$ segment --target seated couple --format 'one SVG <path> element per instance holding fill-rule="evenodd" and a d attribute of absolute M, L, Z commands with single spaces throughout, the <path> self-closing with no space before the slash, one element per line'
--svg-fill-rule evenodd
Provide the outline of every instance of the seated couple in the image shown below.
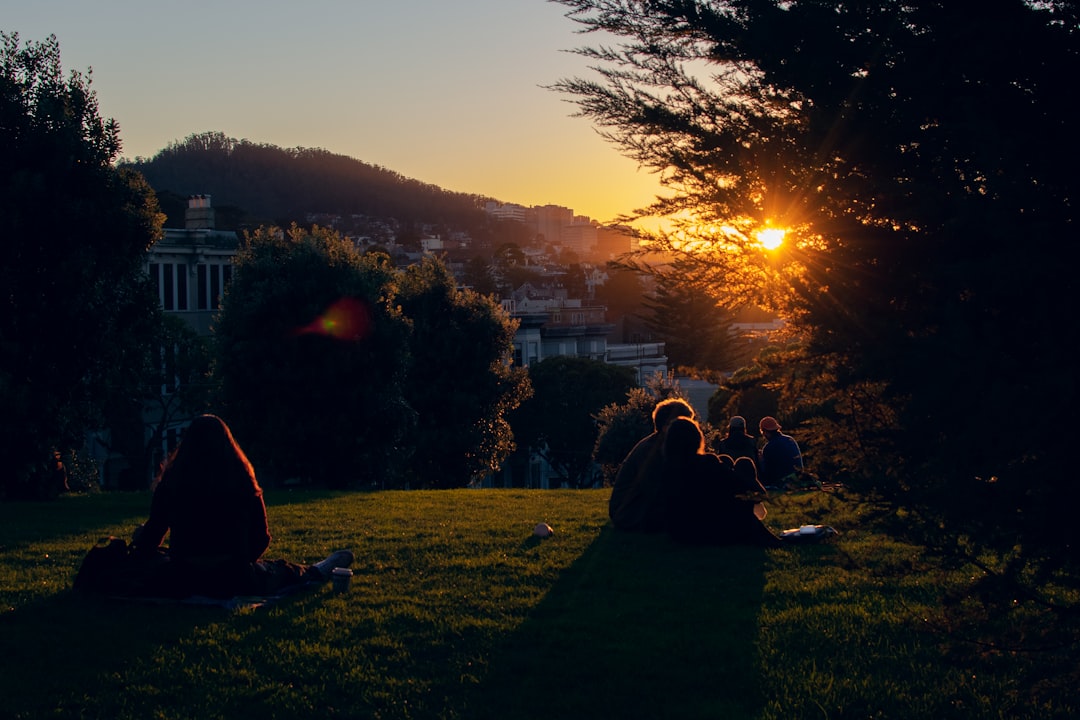
<path fill-rule="evenodd" d="M 705 438 L 690 406 L 682 399 L 670 399 L 659 402 L 653 412 L 654 432 L 641 440 L 629 454 L 618 471 L 609 504 L 609 514 L 616 528 L 644 532 L 666 531 L 675 540 L 691 544 L 742 544 L 778 548 L 783 542 L 760 521 L 764 514 L 759 504 L 767 493 L 758 480 L 755 466 L 748 457 L 734 461 L 730 456 L 705 453 Z"/>

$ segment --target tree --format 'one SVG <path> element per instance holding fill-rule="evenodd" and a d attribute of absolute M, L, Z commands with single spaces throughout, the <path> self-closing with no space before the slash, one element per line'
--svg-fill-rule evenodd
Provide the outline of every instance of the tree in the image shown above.
<path fill-rule="evenodd" d="M 333 487 L 387 485 L 398 481 L 408 463 L 409 435 L 415 425 L 415 414 L 404 399 L 404 383 L 409 362 L 407 322 L 392 302 L 393 271 L 384 255 L 362 256 L 337 235 L 320 227 L 306 232 L 294 226 L 288 233 L 264 228 L 247 237 L 247 244 L 238 255 L 215 331 L 215 378 L 221 385 L 225 417 L 265 479 L 303 478 Z"/>
<path fill-rule="evenodd" d="M 516 325 L 494 300 L 471 290 L 457 290 L 452 274 L 441 261 L 428 257 L 419 264 L 405 269 L 400 280 L 397 301 L 411 324 L 410 345 L 412 358 L 406 385 L 406 398 L 418 417 L 411 468 L 419 486 L 438 488 L 463 487 L 497 469 L 514 448 L 514 438 L 506 417 L 530 393 L 526 371 L 509 365 Z"/>
<path fill-rule="evenodd" d="M 472 290 L 481 295 L 486 296 L 496 295 L 498 291 L 498 286 L 493 274 L 491 264 L 481 255 L 474 255 L 465 264 L 463 280 Z"/>
<path fill-rule="evenodd" d="M 595 416 L 605 406 L 624 400 L 630 390 L 636 386 L 636 375 L 633 368 L 620 367 L 584 358 L 557 356 L 529 366 L 529 375 L 534 393 L 510 418 L 519 446 L 530 448 L 540 454 L 564 477 L 571 487 L 586 487 L 594 484 L 592 454 L 598 432 Z"/>
<path fill-rule="evenodd" d="M 621 267 L 610 267 L 608 280 L 597 287 L 595 293 L 596 302 L 606 307 L 608 320 L 617 324 L 617 342 L 633 342 L 639 340 L 647 330 L 641 317 L 647 310 L 645 304 L 645 289 L 640 273 Z"/>
<path fill-rule="evenodd" d="M 1080 559 L 1080 528 L 1070 517 L 1080 497 L 1067 444 L 1047 428 L 1066 428 L 1077 401 L 1072 358 L 1061 338 L 1072 326 L 1055 309 L 1069 307 L 1072 263 L 1060 261 L 1076 225 L 1078 122 L 1060 82 L 1080 69 L 1078 8 L 1074 1 L 884 2 L 863 5 L 775 0 L 559 0 L 586 29 L 614 35 L 618 44 L 581 50 L 599 68 L 600 80 L 565 80 L 558 84 L 622 151 L 663 176 L 669 194 L 637 213 L 670 216 L 673 230 L 654 238 L 654 246 L 686 260 L 686 281 L 724 298 L 740 297 L 780 311 L 805 338 L 804 350 L 793 358 L 790 388 L 807 390 L 825 419 L 843 422 L 860 441 L 851 448 L 856 464 L 874 456 L 890 461 L 868 479 L 927 519 L 926 527 L 976 537 L 984 549 L 1022 547 L 1029 560 L 1043 554 L 1050 563 Z M 788 230 L 783 246 L 767 252 L 757 238 L 767 228 Z M 1039 243 L 1050 252 L 1040 257 L 1026 243 Z"/>
<path fill-rule="evenodd" d="M 579 262 L 573 262 L 568 265 L 565 273 L 560 279 L 560 285 L 566 289 L 568 298 L 583 299 L 588 299 L 589 292 L 584 269 Z"/>
<path fill-rule="evenodd" d="M 50 447 L 81 447 L 87 430 L 103 428 L 132 412 L 137 419 L 146 380 L 155 371 L 161 310 L 142 267 L 145 250 L 160 236 L 162 219 L 152 190 L 138 173 L 112 165 L 121 147 L 117 123 L 101 117 L 89 75 L 63 72 L 56 37 L 23 45 L 16 34 L 1 33 L 0 56 L 0 236 L 7 243 L 0 271 L 0 399 L 5 412 L 0 427 L 0 494 L 25 484 Z M 143 440 L 141 434 L 131 442 L 138 453 Z"/>
<path fill-rule="evenodd" d="M 210 338 L 201 336 L 179 315 L 167 314 L 163 318 L 163 325 L 158 373 L 143 400 L 145 407 L 155 407 L 154 412 L 143 414 L 154 419 L 149 424 L 149 436 L 144 450 L 143 465 L 146 470 L 143 479 L 152 476 L 157 470 L 167 429 L 179 420 L 204 412 L 212 412 L 216 394 L 211 378 L 213 355 Z"/>
<path fill-rule="evenodd" d="M 644 318 L 646 325 L 657 339 L 665 343 L 665 351 L 673 367 L 682 373 L 713 378 L 738 366 L 742 360 L 732 332 L 733 312 L 718 304 L 714 295 L 683 283 L 677 263 L 670 269 L 655 269 L 656 287 L 655 296 L 644 301 L 648 311 Z"/>
<path fill-rule="evenodd" d="M 632 388 L 623 403 L 612 403 L 602 408 L 596 415 L 598 430 L 593 452 L 593 460 L 600 465 L 606 485 L 613 485 L 619 466 L 638 442 L 654 431 L 652 413 L 657 403 L 671 397 L 684 397 L 678 384 L 657 375 L 647 381 L 645 388 Z"/>

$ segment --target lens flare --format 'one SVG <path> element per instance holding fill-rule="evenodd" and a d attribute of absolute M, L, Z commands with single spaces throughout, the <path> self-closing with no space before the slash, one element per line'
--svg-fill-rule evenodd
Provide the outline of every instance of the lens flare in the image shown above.
<path fill-rule="evenodd" d="M 308 324 L 295 330 L 294 335 L 317 334 L 344 341 L 353 342 L 359 341 L 370 334 L 372 323 L 370 311 L 363 302 L 355 298 L 346 297 L 333 302 L 327 309 Z"/>

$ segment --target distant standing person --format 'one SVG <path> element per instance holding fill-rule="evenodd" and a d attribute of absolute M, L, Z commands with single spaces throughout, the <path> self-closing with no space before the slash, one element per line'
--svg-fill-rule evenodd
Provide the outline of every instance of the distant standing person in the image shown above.
<path fill-rule="evenodd" d="M 717 442 L 715 447 L 717 454 L 727 455 L 736 461 L 740 458 L 749 458 L 756 466 L 758 459 L 757 439 L 746 433 L 746 423 L 744 417 L 736 415 L 730 418 L 727 435 L 723 437 Z"/>
<path fill-rule="evenodd" d="M 759 423 L 759 428 L 765 439 L 765 444 L 761 449 L 759 465 L 759 476 L 762 484 L 767 487 L 785 488 L 798 481 L 798 474 L 803 468 L 803 461 L 799 447 L 794 438 L 781 432 L 781 426 L 775 418 L 766 415 Z"/>
<path fill-rule="evenodd" d="M 67 469 L 59 450 L 55 448 L 51 448 L 46 471 L 47 477 L 48 493 L 51 498 L 62 493 L 70 492 L 69 477 Z"/>
<path fill-rule="evenodd" d="M 307 565 L 281 560 L 262 560 L 271 540 L 262 491 L 251 464 L 224 421 L 212 414 L 197 417 L 184 432 L 181 442 L 166 461 L 155 486 L 148 521 L 137 530 L 133 544 L 136 556 L 151 556 L 160 552 L 159 546 L 169 532 L 168 560 L 154 579 L 154 589 L 163 594 L 176 596 L 201 595 L 220 597 L 276 593 L 288 587 L 312 581 L 328 580 L 334 567 L 346 567 L 353 562 L 353 554 L 346 550 L 336 552 L 317 564 Z"/>
<path fill-rule="evenodd" d="M 669 398 L 657 403 L 652 414 L 654 431 L 637 443 L 620 465 L 609 501 L 609 515 L 614 526 L 620 530 L 644 532 L 659 532 L 665 529 L 666 501 L 663 490 L 662 444 L 664 429 L 677 417 L 694 418 L 694 409 L 682 398 Z"/>

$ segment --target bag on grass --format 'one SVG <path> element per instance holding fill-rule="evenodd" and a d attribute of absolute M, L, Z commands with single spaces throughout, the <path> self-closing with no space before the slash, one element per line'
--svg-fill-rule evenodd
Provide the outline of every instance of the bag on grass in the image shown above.
<path fill-rule="evenodd" d="M 137 595 L 155 591 L 161 571 L 169 559 L 160 551 L 148 557 L 140 557 L 135 555 L 131 546 L 123 539 L 110 536 L 99 540 L 88 552 L 84 558 L 74 582 L 74 588 L 81 591 L 111 595 Z"/>

